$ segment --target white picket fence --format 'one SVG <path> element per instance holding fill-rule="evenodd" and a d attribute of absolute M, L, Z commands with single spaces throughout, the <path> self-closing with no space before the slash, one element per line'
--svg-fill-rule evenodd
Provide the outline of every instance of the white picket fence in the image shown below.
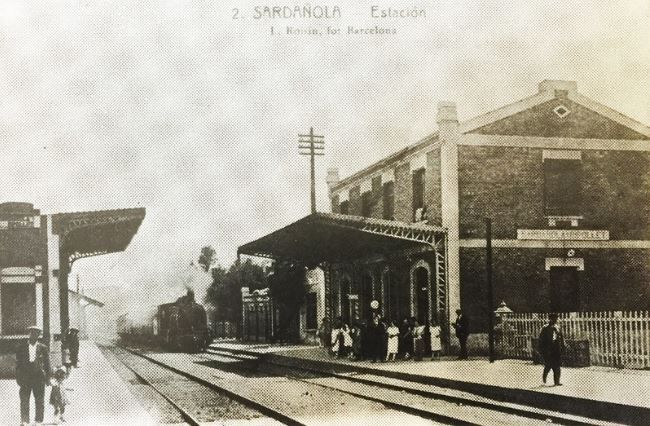
<path fill-rule="evenodd" d="M 607 312 L 584 312 L 564 313 L 559 315 L 559 325 L 566 339 L 589 340 L 590 364 L 596 365 L 631 368 L 650 368 L 650 316 L 648 311 L 611 311 Z M 508 315 L 503 322 L 504 337 L 500 348 L 503 355 L 507 357 L 530 359 L 533 355 L 532 339 L 537 338 L 542 328 L 548 321 L 548 313 L 514 313 Z"/>

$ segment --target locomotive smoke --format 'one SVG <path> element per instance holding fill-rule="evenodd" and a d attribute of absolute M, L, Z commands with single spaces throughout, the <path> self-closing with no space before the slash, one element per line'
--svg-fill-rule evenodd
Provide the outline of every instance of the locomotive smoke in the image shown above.
<path fill-rule="evenodd" d="M 174 302 L 180 297 L 186 295 L 188 290 L 193 290 L 196 303 L 203 304 L 208 289 L 212 281 L 211 275 L 200 267 L 193 264 L 176 265 L 168 270 L 169 274 L 159 280 L 154 280 L 150 277 L 139 289 L 129 289 L 127 296 L 127 308 L 128 316 L 135 325 L 143 325 L 150 324 L 153 317 L 157 311 L 157 305 Z"/>
<path fill-rule="evenodd" d="M 203 304 L 209 287 L 211 285 L 212 279 L 210 273 L 203 270 L 201 267 L 191 264 L 187 272 L 184 284 L 186 290 L 193 290 L 195 297 L 195 301 L 200 304 Z"/>

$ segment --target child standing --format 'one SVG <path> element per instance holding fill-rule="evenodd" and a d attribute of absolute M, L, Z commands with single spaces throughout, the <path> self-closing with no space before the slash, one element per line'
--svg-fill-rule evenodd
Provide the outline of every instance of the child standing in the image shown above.
<path fill-rule="evenodd" d="M 66 377 L 70 376 L 70 372 L 72 367 L 72 363 L 70 355 L 70 351 L 68 347 L 63 345 L 62 346 L 62 359 L 66 372 Z"/>
<path fill-rule="evenodd" d="M 66 422 L 63 416 L 65 412 L 65 406 L 69 404 L 69 402 L 66 395 L 64 382 L 67 376 L 66 371 L 63 367 L 59 367 L 54 374 L 54 380 L 53 380 L 50 398 L 50 403 L 54 408 L 54 423 Z"/>
<path fill-rule="evenodd" d="M 387 329 L 387 361 L 395 361 L 398 351 L 400 331 L 395 320 L 392 320 L 390 325 Z"/>

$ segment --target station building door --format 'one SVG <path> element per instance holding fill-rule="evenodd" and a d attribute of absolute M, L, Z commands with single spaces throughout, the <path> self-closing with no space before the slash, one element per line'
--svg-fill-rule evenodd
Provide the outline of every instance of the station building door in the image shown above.
<path fill-rule="evenodd" d="M 575 312 L 579 310 L 580 295 L 579 290 L 579 276 L 577 267 L 550 267 L 550 309 L 554 312 Z"/>
<path fill-rule="evenodd" d="M 430 299 L 429 276 L 429 272 L 424 267 L 418 267 L 415 271 L 414 281 L 415 303 L 415 315 L 420 325 L 428 324 L 431 307 Z"/>

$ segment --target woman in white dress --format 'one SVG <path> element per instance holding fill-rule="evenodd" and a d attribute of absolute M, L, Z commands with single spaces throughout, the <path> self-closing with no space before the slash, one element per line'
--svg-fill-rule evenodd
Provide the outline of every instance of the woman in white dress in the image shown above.
<path fill-rule="evenodd" d="M 341 330 L 337 327 L 334 327 L 331 332 L 331 347 L 332 355 L 336 358 L 338 357 L 340 348 L 341 348 L 342 344 L 340 334 Z"/>
<path fill-rule="evenodd" d="M 387 344 L 387 357 L 386 361 L 395 361 L 398 352 L 400 331 L 395 320 L 393 320 L 390 325 L 387 329 L 387 337 L 388 341 Z"/>
<path fill-rule="evenodd" d="M 343 346 L 340 351 L 342 357 L 351 357 L 352 353 L 352 349 L 353 341 L 350 332 L 350 330 L 347 324 L 343 324 L 341 328 L 341 335 L 343 340 L 342 341 Z"/>
<path fill-rule="evenodd" d="M 430 327 L 430 335 L 432 358 L 433 361 L 436 357 L 439 361 L 442 347 L 441 346 L 441 328 L 434 320 Z"/>

